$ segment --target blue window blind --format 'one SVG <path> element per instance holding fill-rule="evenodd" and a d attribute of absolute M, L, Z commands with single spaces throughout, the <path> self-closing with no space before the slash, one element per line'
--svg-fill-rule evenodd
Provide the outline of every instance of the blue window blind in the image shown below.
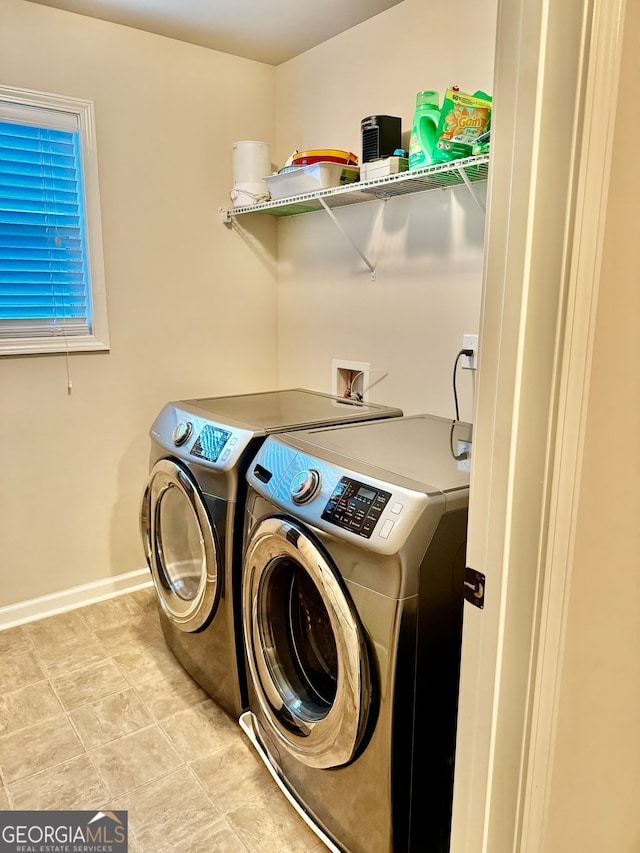
<path fill-rule="evenodd" d="M 57 335 L 85 335 L 90 331 L 91 317 L 89 267 L 87 262 L 81 144 L 80 132 L 5 121 L 0 121 L 0 337 L 27 333 L 30 337 Z"/>

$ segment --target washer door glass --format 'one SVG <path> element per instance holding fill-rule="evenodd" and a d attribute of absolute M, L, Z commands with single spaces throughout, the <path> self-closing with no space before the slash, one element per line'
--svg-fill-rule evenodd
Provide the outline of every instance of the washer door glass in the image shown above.
<path fill-rule="evenodd" d="M 284 557 L 273 563 L 268 574 L 263 579 L 257 629 L 269 666 L 269 674 L 277 688 L 278 695 L 285 698 L 289 708 L 295 708 L 297 718 L 307 723 L 318 722 L 326 717 L 335 701 L 338 681 L 338 651 L 329 614 L 318 589 L 304 569 L 293 560 Z"/>
<path fill-rule="evenodd" d="M 308 766 L 327 768 L 344 765 L 352 759 L 361 741 L 367 721 L 371 691 L 368 657 L 363 630 L 337 572 L 319 546 L 293 521 L 276 517 L 263 520 L 251 535 L 246 552 L 242 581 L 244 635 L 250 672 L 260 708 L 287 750 Z"/>
<path fill-rule="evenodd" d="M 145 494 L 141 513 L 143 536 L 146 543 L 147 557 L 160 603 L 168 617 L 180 629 L 189 632 L 197 631 L 206 625 L 213 614 L 218 598 L 218 560 L 215 534 L 204 502 L 196 483 L 188 470 L 174 460 L 164 459 L 154 465 Z"/>

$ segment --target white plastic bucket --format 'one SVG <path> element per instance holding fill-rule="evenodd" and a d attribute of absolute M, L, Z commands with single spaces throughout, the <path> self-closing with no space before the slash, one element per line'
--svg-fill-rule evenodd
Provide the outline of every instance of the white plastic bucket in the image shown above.
<path fill-rule="evenodd" d="M 272 174 L 270 145 L 264 142 L 249 140 L 234 142 L 232 145 L 233 173 L 234 189 L 230 195 L 236 207 L 252 203 L 269 197 L 269 190 L 263 178 Z"/>
<path fill-rule="evenodd" d="M 248 184 L 259 182 L 266 176 L 271 174 L 271 153 L 269 144 L 257 141 L 239 141 L 232 144 L 233 159 L 233 173 L 234 185 L 241 184 Z"/>

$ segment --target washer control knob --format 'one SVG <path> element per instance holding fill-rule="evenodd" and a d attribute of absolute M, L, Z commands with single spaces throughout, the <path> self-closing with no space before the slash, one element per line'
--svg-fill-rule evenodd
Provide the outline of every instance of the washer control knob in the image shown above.
<path fill-rule="evenodd" d="M 293 501 L 297 504 L 302 504 L 311 501 L 319 491 L 321 483 L 321 477 L 320 472 L 315 469 L 308 469 L 302 471 L 295 475 L 290 485 L 290 493 Z"/>
<path fill-rule="evenodd" d="M 173 431 L 172 436 L 174 444 L 178 447 L 184 444 L 188 440 L 192 433 L 193 429 L 193 424 L 187 421 L 183 421 L 178 424 Z"/>

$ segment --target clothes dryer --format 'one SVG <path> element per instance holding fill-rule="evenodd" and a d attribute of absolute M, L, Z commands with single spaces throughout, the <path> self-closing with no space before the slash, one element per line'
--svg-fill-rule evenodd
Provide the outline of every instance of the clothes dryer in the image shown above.
<path fill-rule="evenodd" d="M 162 629 L 168 645 L 186 670 L 220 706 L 237 718 L 246 705 L 245 666 L 240 660 L 241 644 L 239 609 L 242 533 L 247 466 L 267 436 L 284 430 L 399 416 L 403 413 L 398 409 L 339 398 L 304 389 L 291 389 L 261 393 L 170 402 L 163 407 L 151 427 L 150 474 L 141 507 L 141 529 L 148 563 L 157 594 Z"/>
<path fill-rule="evenodd" d="M 387 853 L 403 851 L 442 853 L 449 850 L 462 621 L 469 476 L 467 454 L 457 451 L 471 441 L 470 425 L 425 415 L 268 437 L 249 468 L 242 584 L 243 632 L 248 669 L 249 708 L 240 718 L 243 728 L 288 798 L 330 849 L 352 853 Z"/>

